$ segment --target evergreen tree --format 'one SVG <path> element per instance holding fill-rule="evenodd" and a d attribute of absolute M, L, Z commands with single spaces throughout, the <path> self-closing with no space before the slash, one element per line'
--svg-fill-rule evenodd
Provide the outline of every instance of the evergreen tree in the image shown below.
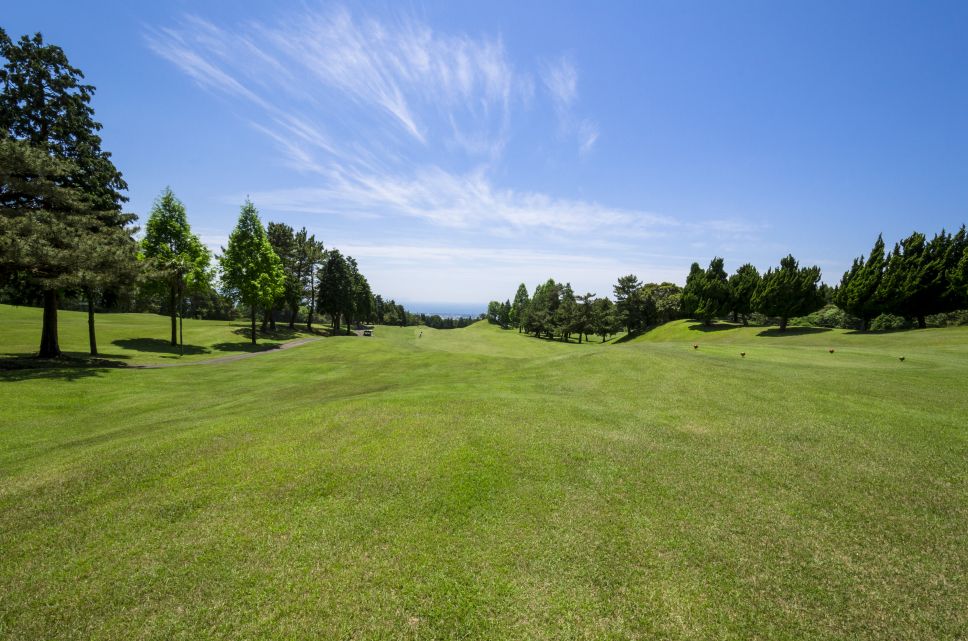
<path fill-rule="evenodd" d="M 694 262 L 691 266 L 682 293 L 682 311 L 686 316 L 695 318 L 696 312 L 699 307 L 701 294 L 704 288 L 705 272 L 701 267 L 698 262 Z"/>
<path fill-rule="evenodd" d="M 314 235 L 309 235 L 304 227 L 296 235 L 296 257 L 303 285 L 302 297 L 308 301 L 308 307 L 306 327 L 311 331 L 316 307 L 316 300 L 317 278 L 319 268 L 326 255 L 323 243 L 316 240 Z"/>
<path fill-rule="evenodd" d="M 90 356 L 97 356 L 98 352 L 95 327 L 95 300 L 117 293 L 119 289 L 133 285 L 141 274 L 141 266 L 138 259 L 138 242 L 132 237 L 137 228 L 103 224 L 95 218 L 91 221 L 86 233 L 74 238 L 83 259 L 76 275 L 79 286 L 87 305 L 89 349 Z"/>
<path fill-rule="evenodd" d="M 593 318 L 594 333 L 602 338 L 603 344 L 608 336 L 618 331 L 622 326 L 621 320 L 619 319 L 613 302 L 607 297 L 595 299 L 593 307 L 594 311 Z"/>
<path fill-rule="evenodd" d="M 132 235 L 136 229 L 124 225 L 119 226 L 117 221 L 132 222 L 133 216 L 102 212 L 97 207 L 97 202 L 80 189 L 66 186 L 67 178 L 75 169 L 72 162 L 49 156 L 46 152 L 23 141 L 0 135 L 0 273 L 16 276 L 26 284 L 40 287 L 44 293 L 45 304 L 40 356 L 46 358 L 60 355 L 57 337 L 57 293 L 65 289 L 80 289 L 89 302 L 89 335 L 93 356 L 97 353 L 93 319 L 94 296 L 98 291 L 133 281 L 137 265 Z"/>
<path fill-rule="evenodd" d="M 275 332 L 275 311 L 284 308 L 288 308 L 290 329 L 294 328 L 295 320 L 304 291 L 302 268 L 297 250 L 296 233 L 292 227 L 284 223 L 270 222 L 266 226 L 267 238 L 275 253 L 280 259 L 284 275 L 284 284 L 282 293 L 269 307 L 265 318 L 268 322 L 271 330 Z"/>
<path fill-rule="evenodd" d="M 942 231 L 929 242 L 921 232 L 915 232 L 900 242 L 888 258 L 882 282 L 881 295 L 892 313 L 917 320 L 918 326 L 924 329 L 927 315 L 955 311 L 965 303 L 950 277 L 956 272 L 967 242 L 964 227 L 957 234 L 952 235 Z"/>
<path fill-rule="evenodd" d="M 708 268 L 703 272 L 697 263 L 693 263 L 683 294 L 689 305 L 688 313 L 697 319 L 702 321 L 704 325 L 709 325 L 713 319 L 723 315 L 729 311 L 730 305 L 730 289 L 728 283 L 728 278 L 723 266 L 724 262 L 722 258 L 716 256 L 710 263 Z"/>
<path fill-rule="evenodd" d="M 243 206 L 236 226 L 229 238 L 228 247 L 222 249 L 222 254 L 219 258 L 222 270 L 222 283 L 237 300 L 249 307 L 251 324 L 251 343 L 256 344 L 256 316 L 258 308 L 267 309 L 284 291 L 285 279 L 281 261 L 273 250 L 254 205 L 247 199 Z"/>
<path fill-rule="evenodd" d="M 879 235 L 867 259 L 863 257 L 855 258 L 849 271 L 844 273 L 839 287 L 834 294 L 833 301 L 840 309 L 861 319 L 863 332 L 868 330 L 871 320 L 888 309 L 881 295 L 883 291 L 881 286 L 886 264 L 883 236 Z"/>
<path fill-rule="evenodd" d="M 560 302 L 554 313 L 554 322 L 555 326 L 565 342 L 570 341 L 570 336 L 576 329 L 579 319 L 579 309 L 570 283 L 566 283 L 561 289 Z"/>
<path fill-rule="evenodd" d="M 595 331 L 595 312 L 594 305 L 596 294 L 587 292 L 585 294 L 578 297 L 579 308 L 578 317 L 576 328 L 579 334 L 579 345 L 582 341 L 582 334 L 587 341 L 589 334 Z"/>
<path fill-rule="evenodd" d="M 617 315 L 630 334 L 638 328 L 640 321 L 640 310 L 636 302 L 636 293 L 642 285 L 638 278 L 633 273 L 619 278 L 617 283 L 613 288 L 616 301 L 616 311 Z"/>
<path fill-rule="evenodd" d="M 798 263 L 791 254 L 780 260 L 780 269 L 769 269 L 763 277 L 753 296 L 753 306 L 755 310 L 768 316 L 779 317 L 781 332 L 786 330 L 789 318 L 806 315 L 820 309 L 825 303 L 817 285 L 821 276 L 819 266 L 799 268 Z"/>
<path fill-rule="evenodd" d="M 561 301 L 561 286 L 552 279 L 549 280 L 535 288 L 535 292 L 529 309 L 528 320 L 528 331 L 533 333 L 537 336 L 545 335 L 549 338 L 554 338 L 557 330 L 556 323 L 556 313 Z"/>
<path fill-rule="evenodd" d="M 170 341 L 173 346 L 178 345 L 177 316 L 186 292 L 191 289 L 204 289 L 210 281 L 209 265 L 211 256 L 209 251 L 191 231 L 183 203 L 177 199 L 170 188 L 166 188 L 154 202 L 146 224 L 146 233 L 141 242 L 141 249 L 147 265 L 149 283 L 166 290 L 169 305 L 170 323 Z"/>
<path fill-rule="evenodd" d="M 16 44 L 0 28 L 0 55 L 5 61 L 0 73 L 0 136 L 22 141 L 44 154 L 67 162 L 56 166 L 44 164 L 39 158 L 20 155 L 20 160 L 45 173 L 43 193 L 37 194 L 38 201 L 17 204 L 18 234 L 36 234 L 34 258 L 40 258 L 40 247 L 56 252 L 63 258 L 69 249 L 58 245 L 72 242 L 76 238 L 69 235 L 54 241 L 54 235 L 72 228 L 101 229 L 110 238 L 123 233 L 134 217 L 121 211 L 126 185 L 110 159 L 110 154 L 101 149 L 100 124 L 94 120 L 90 102 L 95 90 L 93 86 L 83 83 L 84 73 L 71 65 L 61 47 L 44 44 L 42 36 L 22 37 Z M 66 282 L 67 272 L 51 277 L 59 268 L 51 263 L 43 277 L 31 277 L 24 279 L 43 288 L 44 311 L 39 356 L 47 358 L 60 355 L 57 331 L 57 310 L 60 292 Z M 76 190 L 73 196 L 52 193 L 54 187 Z M 84 212 L 66 208 L 68 200 Z M 87 216 L 86 225 L 78 218 Z M 35 213 L 27 216 L 22 213 L 28 210 Z M 22 235 L 18 244 L 26 240 Z M 22 224 L 29 218 L 30 225 Z"/>
<path fill-rule="evenodd" d="M 530 302 L 530 299 L 527 288 L 524 283 L 521 283 L 518 288 L 513 301 L 510 314 L 510 318 L 512 325 L 517 327 L 519 331 L 522 331 Z"/>
<path fill-rule="evenodd" d="M 752 298 L 761 280 L 758 270 L 751 263 L 746 263 L 737 269 L 735 273 L 731 275 L 728 282 L 730 293 L 729 299 L 734 323 L 741 319 L 744 326 L 748 325 L 748 318 L 753 312 Z"/>
<path fill-rule="evenodd" d="M 512 306 L 510 300 L 506 300 L 505 303 L 501 304 L 499 314 L 499 321 L 502 328 L 506 328 L 510 327 Z"/>
<path fill-rule="evenodd" d="M 351 269 L 347 261 L 338 250 L 333 249 L 328 252 L 328 256 L 319 274 L 317 305 L 319 310 L 329 315 L 331 319 L 334 334 L 339 334 L 342 316 L 346 310 L 352 306 L 354 294 L 354 286 Z"/>

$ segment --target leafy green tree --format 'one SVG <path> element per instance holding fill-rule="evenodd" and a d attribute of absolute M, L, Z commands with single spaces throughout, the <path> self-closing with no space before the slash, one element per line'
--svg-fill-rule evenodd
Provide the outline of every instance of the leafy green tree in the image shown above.
<path fill-rule="evenodd" d="M 840 285 L 834 294 L 833 301 L 839 308 L 861 319 L 863 331 L 867 331 L 873 319 L 887 310 L 886 302 L 881 295 L 883 291 L 881 285 L 886 266 L 885 247 L 882 236 L 879 235 L 867 259 L 863 257 L 855 258 L 850 269 L 844 273 Z"/>
<path fill-rule="evenodd" d="M 791 254 L 780 260 L 780 267 L 775 270 L 771 268 L 764 275 L 753 297 L 753 306 L 755 310 L 768 316 L 779 317 L 781 332 L 786 330 L 789 318 L 806 315 L 820 309 L 825 303 L 817 285 L 821 277 L 820 268 L 815 266 L 800 268 L 796 260 Z"/>
<path fill-rule="evenodd" d="M 351 268 L 348 262 L 338 250 L 334 249 L 328 252 L 328 256 L 319 274 L 318 309 L 330 316 L 334 333 L 339 333 L 341 325 L 341 319 L 346 310 L 352 306 L 354 294 L 354 285 Z"/>
<path fill-rule="evenodd" d="M 177 315 L 187 291 L 206 288 L 212 278 L 209 269 L 211 257 L 210 252 L 190 229 L 184 204 L 174 195 L 171 189 L 166 187 L 153 205 L 146 224 L 145 235 L 141 242 L 141 249 L 147 265 L 149 282 L 166 290 L 169 304 L 170 322 L 170 341 L 173 346 L 178 345 Z"/>
<path fill-rule="evenodd" d="M 58 245 L 78 238 L 69 235 L 55 241 L 55 234 L 83 226 L 79 218 L 87 217 L 86 228 L 110 230 L 109 237 L 129 226 L 133 218 L 121 211 L 126 185 L 107 152 L 101 150 L 100 123 L 95 121 L 90 102 L 95 90 L 93 86 L 83 83 L 83 73 L 71 65 L 61 47 L 44 44 L 42 35 L 24 36 L 16 43 L 0 28 L 0 56 L 5 60 L 0 72 L 0 136 L 22 141 L 46 155 L 66 161 L 55 167 L 12 147 L 7 149 L 31 167 L 44 173 L 44 185 L 33 202 L 16 204 L 17 234 L 36 234 L 36 249 L 29 252 L 35 259 L 43 260 L 41 248 L 58 253 L 61 259 L 72 253 L 77 259 L 80 253 Z M 39 357 L 50 358 L 60 354 L 57 330 L 57 310 L 60 292 L 67 283 L 69 273 L 61 272 L 56 278 L 57 267 L 54 263 L 43 269 L 47 275 L 25 278 L 43 289 L 44 310 Z M 69 197 L 63 192 L 55 193 L 57 187 L 76 191 Z M 22 235 L 18 244 L 26 241 Z"/>
<path fill-rule="evenodd" d="M 522 331 L 530 302 L 530 299 L 527 288 L 524 283 L 520 283 L 514 298 L 509 316 L 510 321 L 512 325 L 517 327 L 520 333 Z"/>
<path fill-rule="evenodd" d="M 642 284 L 636 275 L 630 274 L 619 278 L 617 283 L 613 288 L 616 301 L 616 313 L 625 326 L 630 334 L 638 328 L 640 321 L 640 310 L 636 302 L 636 293 L 640 288 Z"/>
<path fill-rule="evenodd" d="M 666 323 L 679 318 L 681 311 L 682 288 L 673 283 L 665 282 L 659 284 L 649 283 L 642 286 L 642 291 L 650 301 L 650 307 L 655 310 L 651 315 L 650 323 Z"/>
<path fill-rule="evenodd" d="M 734 323 L 741 319 L 744 326 L 748 325 L 748 318 L 753 312 L 752 298 L 761 280 L 758 270 L 751 263 L 746 263 L 737 269 L 735 273 L 731 275 L 728 282 L 730 293 L 729 299 Z"/>
<path fill-rule="evenodd" d="M 488 303 L 487 314 L 488 323 L 497 324 L 500 322 L 501 308 L 501 302 L 493 300 Z"/>
<path fill-rule="evenodd" d="M 272 248 L 255 206 L 246 198 L 236 226 L 230 236 L 227 248 L 223 248 L 219 258 L 222 270 L 222 283 L 238 301 L 249 307 L 251 324 L 251 343 L 257 343 L 256 316 L 258 308 L 267 309 L 284 292 L 285 278 L 281 261 Z"/>

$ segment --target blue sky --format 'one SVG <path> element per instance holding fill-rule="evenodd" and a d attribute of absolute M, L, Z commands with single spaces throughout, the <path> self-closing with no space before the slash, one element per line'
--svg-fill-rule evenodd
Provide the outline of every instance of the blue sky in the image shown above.
<path fill-rule="evenodd" d="M 968 215 L 968 2 L 670 2 L 616 3 L 431 2 L 352 4 L 306 2 L 10 3 L 0 23 L 13 36 L 40 30 L 48 41 L 62 46 L 97 88 L 95 105 L 105 144 L 130 185 L 130 210 L 144 217 L 165 184 L 186 203 L 193 228 L 214 248 L 224 243 L 248 194 L 264 218 L 306 227 L 327 245 L 354 255 L 376 291 L 399 300 L 474 303 L 512 296 L 519 281 L 532 285 L 549 277 L 571 282 L 576 290 L 607 294 L 618 276 L 631 272 L 648 281 L 683 281 L 690 263 L 722 255 L 731 271 L 748 260 L 763 270 L 791 251 L 802 263 L 819 264 L 830 283 L 883 232 L 888 244 L 911 232 L 958 228 Z"/>

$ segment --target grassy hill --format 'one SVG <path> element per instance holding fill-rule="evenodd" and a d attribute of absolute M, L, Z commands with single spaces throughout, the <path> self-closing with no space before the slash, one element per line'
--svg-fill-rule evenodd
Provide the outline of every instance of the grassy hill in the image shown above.
<path fill-rule="evenodd" d="M 0 371 L 0 638 L 93 638 L 626 639 L 957 639 L 968 632 L 968 393 L 968 327 L 864 336 L 836 330 L 778 336 L 761 328 L 696 329 L 680 321 L 619 344 L 569 344 L 541 341 L 480 323 L 464 330 L 377 327 L 374 337 L 331 338 L 233 363 L 150 370 L 84 368 Z M 165 335 L 165 318 L 104 315 L 98 323 L 115 359 L 141 362 L 166 357 L 116 341 Z M 23 311 L 0 307 L 0 352 L 32 351 L 37 329 Z M 240 341 L 232 325 L 200 322 L 186 327 L 186 340 L 215 352 L 220 343 Z M 64 345 L 83 350 L 83 315 L 63 315 Z"/>
<path fill-rule="evenodd" d="M 126 365 L 156 364 L 204 360 L 241 353 L 270 349 L 288 340 L 310 335 L 301 325 L 291 332 L 285 324 L 277 324 L 279 330 L 267 336 L 260 335 L 256 347 L 250 343 L 248 321 L 200 321 L 186 318 L 183 322 L 184 350 L 170 345 L 170 318 L 155 314 L 98 314 L 95 318 L 99 356 Z M 35 308 L 0 305 L 0 356 L 36 354 L 39 347 L 42 310 Z M 86 313 L 65 311 L 59 311 L 59 339 L 61 348 L 68 356 L 85 357 L 89 354 L 88 330 Z"/>

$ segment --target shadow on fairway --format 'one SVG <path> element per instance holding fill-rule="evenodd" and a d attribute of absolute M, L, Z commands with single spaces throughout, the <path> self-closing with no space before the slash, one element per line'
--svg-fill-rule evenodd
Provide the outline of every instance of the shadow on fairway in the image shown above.
<path fill-rule="evenodd" d="M 192 345 L 172 346 L 169 341 L 155 338 L 140 338 L 136 339 L 120 339 L 112 341 L 113 344 L 122 348 L 136 351 L 163 354 L 168 354 L 176 357 L 182 355 L 195 355 L 209 353 L 209 349 L 204 347 Z"/>
<path fill-rule="evenodd" d="M 780 331 L 779 328 L 772 328 L 761 331 L 756 335 L 766 337 L 779 337 L 790 336 L 809 335 L 823 333 L 833 331 L 829 328 L 817 327 L 789 327 L 784 331 Z"/>
<path fill-rule="evenodd" d="M 108 370 L 124 368 L 129 366 L 122 361 L 118 361 L 101 358 L 92 358 L 65 356 L 54 359 L 38 359 L 33 355 L 17 355 L 0 357 L 0 382 L 8 382 L 29 380 L 52 379 L 72 381 L 78 379 L 99 376 Z"/>
<path fill-rule="evenodd" d="M 279 348 L 280 344 L 262 343 L 258 343 L 254 345 L 249 341 L 241 341 L 237 342 L 226 342 L 215 344 L 212 347 L 215 352 L 245 352 L 249 353 L 265 351 Z"/>
<path fill-rule="evenodd" d="M 276 329 L 263 332 L 258 324 L 257 326 L 257 338 L 263 338 L 275 340 L 288 340 L 297 338 L 306 333 L 316 333 L 314 332 L 308 332 L 304 327 L 300 328 L 291 329 L 286 325 L 277 325 Z M 232 334 L 249 339 L 251 336 L 251 328 L 248 326 L 241 326 L 232 330 Z"/>
<path fill-rule="evenodd" d="M 705 325 L 701 323 L 697 323 L 689 326 L 689 330 L 704 332 L 714 332 L 738 329 L 743 325 L 722 323 L 713 323 L 709 325 Z"/>

